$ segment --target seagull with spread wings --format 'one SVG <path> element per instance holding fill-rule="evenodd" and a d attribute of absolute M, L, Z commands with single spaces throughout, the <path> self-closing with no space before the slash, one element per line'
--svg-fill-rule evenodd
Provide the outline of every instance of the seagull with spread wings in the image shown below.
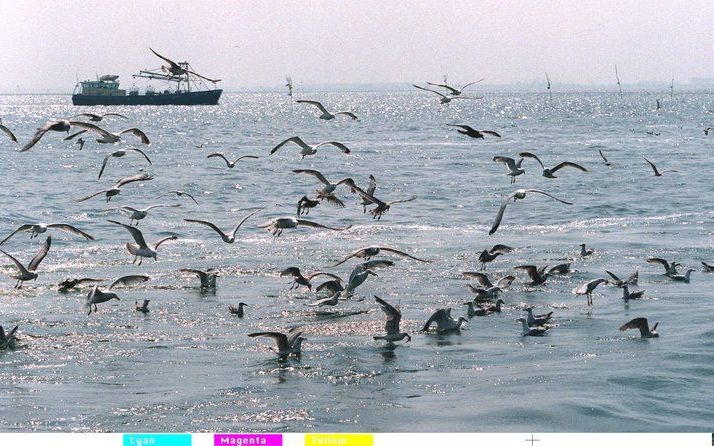
<path fill-rule="evenodd" d="M 38 276 L 36 270 L 49 251 L 51 244 L 51 236 L 48 236 L 38 252 L 32 259 L 26 267 L 16 259 L 16 258 L 2 250 L 0 251 L 12 260 L 19 272 L 19 273 L 10 277 L 18 280 L 14 288 L 18 289 L 22 287 L 22 282 L 32 280 L 36 280 Z"/>
<path fill-rule="evenodd" d="M 312 285 L 310 281 L 315 277 L 320 276 L 328 276 L 335 280 L 337 283 L 341 283 L 342 279 L 334 274 L 326 272 L 319 271 L 309 274 L 304 275 L 298 267 L 288 267 L 280 272 L 280 277 L 288 276 L 292 276 L 294 280 L 290 288 L 291 290 L 297 288 L 301 285 L 306 286 L 310 290 L 312 290 Z"/>
<path fill-rule="evenodd" d="M 562 162 L 551 168 L 545 168 L 544 165 L 538 156 L 530 152 L 522 152 L 518 154 L 522 158 L 529 158 L 534 159 L 541 165 L 542 171 L 542 176 L 549 178 L 557 178 L 554 174 L 559 170 L 565 167 L 569 167 L 574 168 L 580 170 L 584 172 L 588 172 L 587 169 L 575 163 L 567 161 Z"/>
<path fill-rule="evenodd" d="M 70 122 L 71 126 L 82 128 L 83 130 L 75 133 L 65 138 L 65 140 L 70 140 L 77 136 L 89 131 L 93 132 L 99 136 L 95 142 L 111 144 L 119 142 L 121 139 L 122 135 L 129 133 L 139 138 L 143 144 L 150 144 L 150 141 L 146 134 L 141 130 L 135 127 L 116 132 L 110 132 L 93 124 L 85 122 Z"/>
<path fill-rule="evenodd" d="M 1 131 L 7 135 L 12 141 L 17 143 L 17 138 L 9 128 L 2 124 L 2 119 L 0 119 L 0 131 Z"/>
<path fill-rule="evenodd" d="M 457 88 L 447 85 L 446 83 L 442 84 L 427 82 L 428 85 L 440 87 L 449 90 L 450 94 L 454 96 L 458 96 L 462 94 L 464 89 L 472 85 L 483 81 L 485 79 L 481 79 L 476 81 L 470 82 L 465 84 L 459 88 Z"/>
<path fill-rule="evenodd" d="M 202 220 L 190 219 L 184 219 L 184 221 L 201 224 L 210 228 L 214 230 L 221 238 L 225 243 L 231 244 L 235 242 L 235 237 L 237 232 L 244 222 L 252 216 L 264 209 L 260 208 L 250 213 L 245 217 L 234 227 L 232 231 L 228 233 L 224 232 L 214 224 L 210 222 Z"/>
<path fill-rule="evenodd" d="M 351 180 L 345 182 L 351 187 L 353 193 L 358 193 L 364 201 L 368 201 L 378 206 L 375 208 L 370 210 L 369 212 L 373 217 L 373 219 L 381 219 L 382 214 L 386 213 L 390 209 L 393 204 L 409 202 L 416 200 L 417 196 L 415 195 L 405 199 L 395 200 L 389 202 L 385 202 L 371 195 L 359 187 Z"/>
<path fill-rule="evenodd" d="M 127 243 L 126 246 L 128 252 L 134 256 L 133 263 L 134 263 L 138 260 L 140 266 L 144 257 L 149 258 L 153 258 L 156 262 L 157 258 L 157 251 L 161 244 L 167 241 L 175 240 L 179 237 L 175 236 L 169 236 L 159 240 L 150 247 L 145 240 L 142 232 L 138 228 L 131 226 L 112 220 L 108 220 L 109 222 L 123 227 L 129 231 L 137 245 Z"/>
<path fill-rule="evenodd" d="M 234 168 L 239 161 L 243 159 L 258 159 L 259 157 L 251 155 L 244 155 L 239 157 L 233 161 L 229 161 L 224 154 L 220 153 L 212 153 L 205 158 L 219 158 L 223 159 L 226 164 L 227 168 Z"/>
<path fill-rule="evenodd" d="M 377 296 L 374 296 L 375 300 L 380 306 L 386 316 L 385 329 L 386 334 L 379 336 L 373 336 L 373 340 L 384 340 L 391 344 L 397 341 L 400 341 L 406 338 L 406 342 L 411 342 L 411 337 L 408 333 L 400 331 L 400 323 L 402 316 L 401 311 Z"/>
<path fill-rule="evenodd" d="M 525 199 L 527 193 L 535 193 L 547 196 L 548 197 L 561 203 L 568 205 L 572 205 L 573 203 L 558 198 L 546 192 L 535 189 L 520 189 L 515 191 L 503 200 L 491 229 L 490 228 L 489 235 L 495 234 L 500 225 L 507 206 L 512 198 L 514 202 L 521 199 Z"/>
<path fill-rule="evenodd" d="M 472 138 L 480 139 L 484 139 L 484 135 L 490 135 L 501 138 L 500 134 L 494 131 L 486 130 L 478 130 L 471 127 L 467 125 L 463 125 L 447 124 L 447 126 L 458 127 L 457 131 L 461 134 L 468 136 Z"/>
<path fill-rule="evenodd" d="M 101 190 L 94 193 L 90 195 L 77 200 L 78 202 L 82 202 L 90 199 L 101 194 L 105 194 L 106 198 L 106 202 L 110 202 L 111 198 L 117 195 L 121 192 L 120 188 L 125 185 L 133 182 L 144 181 L 148 181 L 153 179 L 153 177 L 146 173 L 141 173 L 136 175 L 120 179 L 115 185 L 108 189 Z"/>
<path fill-rule="evenodd" d="M 140 220 L 143 220 L 148 214 L 150 210 L 157 208 L 166 208 L 170 207 L 174 208 L 182 206 L 179 204 L 172 205 L 152 205 L 141 209 L 137 209 L 129 206 L 122 206 L 117 209 L 123 213 L 130 217 L 130 226 L 135 222 L 137 227 Z"/>
<path fill-rule="evenodd" d="M 433 93 L 440 96 L 440 104 L 446 104 L 456 99 L 482 99 L 482 97 L 465 97 L 458 95 L 446 95 L 434 90 L 419 86 L 415 84 L 412 84 L 415 88 Z"/>
<path fill-rule="evenodd" d="M 125 119 L 129 118 L 121 114 L 117 113 L 109 112 L 111 113 L 105 113 L 100 115 L 91 113 L 82 113 L 71 117 L 70 119 L 82 117 L 86 117 L 90 119 L 90 121 L 96 122 L 100 122 L 106 117 L 110 116 L 114 116 L 119 117 Z"/>
<path fill-rule="evenodd" d="M 333 119 L 338 115 L 344 115 L 348 116 L 354 120 L 358 119 L 356 115 L 349 111 L 341 111 L 332 113 L 327 110 L 320 102 L 311 100 L 296 100 L 297 103 L 304 103 L 313 105 L 319 109 L 322 114 L 318 118 L 324 120 L 329 120 Z"/>
<path fill-rule="evenodd" d="M 92 236 L 85 232 L 71 225 L 63 223 L 36 223 L 32 224 L 25 224 L 16 229 L 16 230 L 0 242 L 0 245 L 4 244 L 9 239 L 19 232 L 29 232 L 31 239 L 36 237 L 40 234 L 44 233 L 49 229 L 56 229 L 75 234 L 83 237 L 87 240 L 95 240 Z"/>
<path fill-rule="evenodd" d="M 655 338 L 660 337 L 656 330 L 658 323 L 653 324 L 651 330 L 648 324 L 648 320 L 643 317 L 639 317 L 631 320 L 619 328 L 620 331 L 624 331 L 628 329 L 638 329 L 640 332 L 641 338 Z"/>
<path fill-rule="evenodd" d="M 291 142 L 298 145 L 301 149 L 301 157 L 303 158 L 306 156 L 316 154 L 319 147 L 327 145 L 331 145 L 336 147 L 346 154 L 350 154 L 350 150 L 347 146 L 340 142 L 334 141 L 327 141 L 319 143 L 315 145 L 310 145 L 306 143 L 298 136 L 294 136 L 283 141 L 276 146 L 271 150 L 270 155 L 274 154 L 278 149 Z"/>
<path fill-rule="evenodd" d="M 82 122 L 63 120 L 51 120 L 46 123 L 42 128 L 38 128 L 32 139 L 21 149 L 18 151 L 23 152 L 28 150 L 34 146 L 47 132 L 51 131 L 60 132 L 64 132 L 69 133 L 70 128 L 75 125 Z"/>
<path fill-rule="evenodd" d="M 432 261 L 426 260 L 415 257 L 405 252 L 393 248 L 380 246 L 369 246 L 355 251 L 333 265 L 330 267 L 335 267 L 342 264 L 353 257 L 369 260 L 370 258 L 380 254 L 380 252 L 386 252 L 409 258 L 420 262 L 429 263 Z"/>
<path fill-rule="evenodd" d="M 281 218 L 275 218 L 257 227 L 265 228 L 273 234 L 271 235 L 280 236 L 284 229 L 289 229 L 296 228 L 299 226 L 303 226 L 336 231 L 343 231 L 352 227 L 352 225 L 342 228 L 335 228 L 327 226 L 307 220 L 294 218 L 295 217 L 285 217 Z"/>
<path fill-rule="evenodd" d="M 525 173 L 525 170 L 521 168 L 524 158 L 521 158 L 517 161 L 512 158 L 504 156 L 494 156 L 492 161 L 502 163 L 508 168 L 509 172 L 507 175 L 511 177 L 511 184 L 515 183 L 516 179 L 515 177 Z"/>
<path fill-rule="evenodd" d="M 141 150 L 137 148 L 126 148 L 115 151 L 111 153 L 105 157 L 101 168 L 98 177 L 100 179 L 106 167 L 108 160 L 113 157 L 118 158 L 125 156 L 130 151 L 136 152 L 142 155 L 147 161 L 151 165 L 153 164 L 146 153 Z"/>
<path fill-rule="evenodd" d="M 248 334 L 249 337 L 270 337 L 276 342 L 277 350 L 271 348 L 275 353 L 282 357 L 292 354 L 299 356 L 301 353 L 301 345 L 305 338 L 301 336 L 303 332 L 295 329 L 286 334 L 278 332 L 257 332 Z"/>

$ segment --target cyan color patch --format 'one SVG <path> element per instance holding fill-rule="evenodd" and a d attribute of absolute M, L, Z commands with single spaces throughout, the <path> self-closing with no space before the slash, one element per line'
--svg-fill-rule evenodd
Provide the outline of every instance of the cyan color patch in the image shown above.
<path fill-rule="evenodd" d="M 191 446 L 192 442 L 191 434 L 163 434 L 141 433 L 130 433 L 123 435 L 123 446 Z"/>

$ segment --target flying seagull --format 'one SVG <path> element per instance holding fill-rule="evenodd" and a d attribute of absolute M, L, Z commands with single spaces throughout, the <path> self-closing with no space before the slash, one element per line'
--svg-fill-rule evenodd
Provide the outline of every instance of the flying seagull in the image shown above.
<path fill-rule="evenodd" d="M 290 288 L 291 290 L 297 288 L 301 285 L 305 286 L 312 291 L 312 286 L 310 281 L 315 277 L 323 275 L 331 277 L 339 283 L 341 283 L 342 279 L 334 274 L 320 271 L 305 275 L 302 274 L 299 268 L 295 267 L 288 267 L 280 272 L 280 277 L 289 276 L 294 277 L 294 280 Z"/>
<path fill-rule="evenodd" d="M 399 255 L 399 256 L 406 257 L 420 262 L 429 263 L 432 261 L 418 258 L 399 250 L 393 248 L 378 246 L 371 246 L 369 247 L 358 249 L 330 267 L 335 267 L 354 257 L 368 260 L 377 255 L 382 251 Z"/>
<path fill-rule="evenodd" d="M 373 336 L 373 340 L 384 340 L 391 343 L 402 340 L 406 338 L 408 343 L 411 341 L 411 337 L 408 333 L 400 331 L 400 323 L 402 316 L 401 312 L 396 308 L 382 299 L 374 295 L 375 300 L 380 306 L 386 316 L 385 330 L 386 334 L 379 336 Z"/>
<path fill-rule="evenodd" d="M 549 265 L 542 266 L 540 268 L 534 265 L 522 265 L 514 267 L 514 269 L 523 270 L 527 273 L 531 280 L 531 282 L 525 285 L 532 286 L 536 286 L 541 285 L 545 283 L 547 279 L 551 275 L 550 272 L 545 272 L 548 266 Z"/>
<path fill-rule="evenodd" d="M 194 197 L 190 194 L 186 192 L 178 190 L 173 190 L 168 193 L 171 193 L 176 194 L 178 197 L 185 196 L 189 197 L 194 203 L 198 205 L 199 204 Z"/>
<path fill-rule="evenodd" d="M 485 79 L 481 79 L 476 81 L 470 82 L 465 84 L 459 88 L 457 88 L 447 85 L 446 83 L 442 84 L 427 82 L 427 84 L 433 86 L 437 86 L 448 90 L 454 96 L 458 96 L 462 94 L 464 89 L 472 85 L 480 82 Z M 419 88 L 421 87 L 416 87 Z"/>
<path fill-rule="evenodd" d="M 629 276 L 628 276 L 626 280 L 622 280 L 617 276 L 613 273 L 607 270 L 604 271 L 614 280 L 609 282 L 620 288 L 622 288 L 628 285 L 637 285 L 638 283 L 639 274 L 637 270 Z"/>
<path fill-rule="evenodd" d="M 133 176 L 127 177 L 121 179 L 113 186 L 111 188 L 98 191 L 90 195 L 80 199 L 76 202 L 82 202 L 90 199 L 101 194 L 105 194 L 106 198 L 106 203 L 110 201 L 112 197 L 118 195 L 120 192 L 120 188 L 125 185 L 133 182 L 144 181 L 148 181 L 153 179 L 152 176 L 144 172 Z"/>
<path fill-rule="evenodd" d="M 295 217 L 285 217 L 281 218 L 275 218 L 257 227 L 265 228 L 273 234 L 271 235 L 280 236 L 284 229 L 288 229 L 295 228 L 299 226 L 304 226 L 337 231 L 343 231 L 352 227 L 352 225 L 342 228 L 335 228 L 327 226 L 307 220 L 294 218 Z"/>
<path fill-rule="evenodd" d="M 309 210 L 319 205 L 322 201 L 315 199 L 316 200 L 310 199 L 305 195 L 297 202 L 297 216 L 305 215 L 309 215 Z"/>
<path fill-rule="evenodd" d="M 335 183 L 331 183 L 322 173 L 316 170 L 306 169 L 296 169 L 292 172 L 300 174 L 305 174 L 313 176 L 320 182 L 324 185 L 321 189 L 317 190 L 319 198 L 326 197 L 334 193 L 337 187 L 342 184 L 352 184 L 355 182 L 350 178 L 344 178 L 340 180 Z"/>
<path fill-rule="evenodd" d="M 215 157 L 223 159 L 226 164 L 228 168 L 234 168 L 235 166 L 240 160 L 245 159 L 258 159 L 259 157 L 251 155 L 244 155 L 239 157 L 233 161 L 232 162 L 227 159 L 222 153 L 213 153 L 209 155 L 208 154 L 207 158 L 213 158 Z"/>
<path fill-rule="evenodd" d="M 130 226 L 136 221 L 136 226 L 138 226 L 140 220 L 144 219 L 148 214 L 151 209 L 159 208 L 172 207 L 180 207 L 180 204 L 176 204 L 172 205 L 152 205 L 141 209 L 137 209 L 129 206 L 121 206 L 118 210 L 126 214 L 130 217 Z"/>
<path fill-rule="evenodd" d="M 213 269 L 203 270 L 185 268 L 180 270 L 180 272 L 185 273 L 192 274 L 196 275 L 199 279 L 201 284 L 200 287 L 201 289 L 214 288 L 216 287 L 216 280 L 219 275 L 219 272 Z"/>
<path fill-rule="evenodd" d="M 507 206 L 512 198 L 514 202 L 520 199 L 525 199 L 527 193 L 535 193 L 543 195 L 567 205 L 572 205 L 573 203 L 559 199 L 548 193 L 537 189 L 520 189 L 515 191 L 504 199 L 500 207 L 493 225 L 489 232 L 489 236 L 496 232 L 500 225 Z"/>
<path fill-rule="evenodd" d="M 7 135 L 13 142 L 17 142 L 18 141 L 16 137 L 13 133 L 9 128 L 2 124 L 2 120 L 0 118 L 0 131 L 1 131 Z"/>
<path fill-rule="evenodd" d="M 152 162 L 146 154 L 146 153 L 139 149 L 135 148 L 125 148 L 127 149 L 122 149 L 115 151 L 111 153 L 105 157 L 101 168 L 98 177 L 100 179 L 106 167 L 108 160 L 113 157 L 119 158 L 124 156 L 130 151 L 136 152 L 142 155 L 147 161 L 152 166 Z"/>
<path fill-rule="evenodd" d="M 160 245 L 166 241 L 175 240 L 179 237 L 175 236 L 170 236 L 160 239 L 151 247 L 148 246 L 145 240 L 142 232 L 138 228 L 131 226 L 112 220 L 108 220 L 108 222 L 121 226 L 128 230 L 137 245 L 135 245 L 127 242 L 126 247 L 130 254 L 134 255 L 133 264 L 138 260 L 140 266 L 144 257 L 149 258 L 154 258 L 155 262 L 157 259 L 157 251 Z"/>
<path fill-rule="evenodd" d="M 657 177 L 661 176 L 665 173 L 670 172 L 677 172 L 679 171 L 671 169 L 659 171 L 655 165 L 651 162 L 648 159 L 644 158 L 645 160 L 651 167 L 655 176 Z"/>
<path fill-rule="evenodd" d="M 446 104 L 450 102 L 455 99 L 483 99 L 480 97 L 463 97 L 459 95 L 445 95 L 437 91 L 426 88 L 413 84 L 412 84 L 415 88 L 433 93 L 440 96 L 440 104 Z"/>
<path fill-rule="evenodd" d="M 611 164 L 605 156 L 602 151 L 603 150 L 598 150 L 600 155 L 604 161 L 605 166 L 611 166 Z"/>
<path fill-rule="evenodd" d="M 588 172 L 587 169 L 575 163 L 566 161 L 562 162 L 551 168 L 545 168 L 542 162 L 538 157 L 538 156 L 530 152 L 522 152 L 518 155 L 523 158 L 530 158 L 534 159 L 541 165 L 542 169 L 542 176 L 549 178 L 557 178 L 554 174 L 562 168 L 567 167 L 575 168 L 584 172 Z"/>
<path fill-rule="evenodd" d="M 680 263 L 675 261 L 669 262 L 667 260 L 660 258 L 652 258 L 654 257 L 646 259 L 647 263 L 658 264 L 662 265 L 665 270 L 665 275 L 674 275 L 678 274 L 677 267 L 682 265 Z"/>
<path fill-rule="evenodd" d="M 128 119 L 127 117 L 121 114 L 117 113 L 105 113 L 100 115 L 91 113 L 82 113 L 71 117 L 70 119 L 82 117 L 88 117 L 91 121 L 96 122 L 100 122 L 106 117 L 110 116 L 114 116 L 119 117 L 124 119 Z"/>
<path fill-rule="evenodd" d="M 648 324 L 648 320 L 644 317 L 640 317 L 631 320 L 625 324 L 620 327 L 619 331 L 624 331 L 628 329 L 638 329 L 640 332 L 642 338 L 656 338 L 660 335 L 655 331 L 659 323 L 655 323 L 653 327 L 650 329 Z"/>
<path fill-rule="evenodd" d="M 211 79 L 201 75 L 197 73 L 187 69 L 167 58 L 157 53 L 153 49 L 149 48 L 151 52 L 169 64 L 168 66 L 162 66 L 162 71 L 167 71 L 174 76 L 181 76 L 185 74 L 190 74 L 214 83 L 220 82 L 220 79 Z"/>
<path fill-rule="evenodd" d="M 83 237 L 87 240 L 95 240 L 92 236 L 85 232 L 71 225 L 62 223 L 36 223 L 32 224 L 25 224 L 16 229 L 16 230 L 0 242 L 0 245 L 4 244 L 9 239 L 19 232 L 29 232 L 31 239 L 36 237 L 40 234 L 44 233 L 49 229 L 56 229 L 75 234 Z"/>
<path fill-rule="evenodd" d="M 125 286 L 130 286 L 146 282 L 146 281 L 150 280 L 150 277 L 146 275 L 127 275 L 119 278 L 112 282 L 108 289 L 111 290 L 116 287 Z"/>
<path fill-rule="evenodd" d="M 289 138 L 280 143 L 271 150 L 270 155 L 274 154 L 278 149 L 291 142 L 298 145 L 301 149 L 301 157 L 303 158 L 306 156 L 316 154 L 319 147 L 327 145 L 331 145 L 336 147 L 346 154 L 350 154 L 350 150 L 347 146 L 340 142 L 334 141 L 327 141 L 319 143 L 315 145 L 310 145 L 306 143 L 298 136 Z"/>
<path fill-rule="evenodd" d="M 415 195 L 405 199 L 395 200 L 389 202 L 385 202 L 369 194 L 357 186 L 351 179 L 347 184 L 352 188 L 352 191 L 358 193 L 363 200 L 368 201 L 378 206 L 375 208 L 370 210 L 369 212 L 373 217 L 373 219 L 381 219 L 381 216 L 389 210 L 393 204 L 409 202 L 416 200 L 417 196 Z"/>
<path fill-rule="evenodd" d="M 58 284 L 58 291 L 64 293 L 68 292 L 70 290 L 76 288 L 79 284 L 101 282 L 105 279 L 82 278 L 76 279 L 71 278 L 67 278 Z"/>
<path fill-rule="evenodd" d="M 466 318 L 462 317 L 455 319 L 451 316 L 451 308 L 444 309 L 440 309 L 433 313 L 431 317 L 426 322 L 421 331 L 426 332 L 434 322 L 437 326 L 436 333 L 446 333 L 460 330 L 463 323 L 468 321 Z"/>
<path fill-rule="evenodd" d="M 495 260 L 498 256 L 512 252 L 513 248 L 501 244 L 497 244 L 489 250 L 484 249 L 479 256 L 478 260 L 481 264 L 481 270 L 485 270 L 486 264 L 491 262 Z"/>
<path fill-rule="evenodd" d="M 49 131 L 64 132 L 69 133 L 70 127 L 80 122 L 73 121 L 63 120 L 57 120 L 53 121 L 48 121 L 42 128 L 38 128 L 32 139 L 19 151 L 24 152 L 31 148 Z"/>
<path fill-rule="evenodd" d="M 196 223 L 201 224 L 207 226 L 215 231 L 221 238 L 225 243 L 231 244 L 235 242 L 235 237 L 238 230 L 243 224 L 249 218 L 264 209 L 260 208 L 250 213 L 245 217 L 235 226 L 231 232 L 227 233 L 224 232 L 214 224 L 210 222 L 201 220 L 191 219 L 184 219 L 184 221 Z"/>
<path fill-rule="evenodd" d="M 71 122 L 72 126 L 81 128 L 84 130 L 93 132 L 99 136 L 95 142 L 112 144 L 120 141 L 122 135 L 129 133 L 139 138 L 143 144 L 150 144 L 150 140 L 143 131 L 137 128 L 131 128 L 123 130 L 119 132 L 109 132 L 93 124 L 84 122 Z M 64 139 L 69 140 L 84 132 L 78 132 Z"/>
<path fill-rule="evenodd" d="M 317 107 L 322 114 L 318 118 L 325 120 L 329 120 L 333 119 L 338 115 L 344 115 L 348 116 L 354 120 L 358 119 L 354 113 L 347 111 L 341 111 L 333 113 L 328 112 L 327 110 L 320 102 L 311 100 L 296 100 L 297 103 L 304 103 L 313 105 Z"/>
<path fill-rule="evenodd" d="M 249 337 L 270 337 L 276 342 L 277 350 L 271 348 L 274 352 L 283 357 L 292 354 L 300 356 L 301 352 L 301 344 L 306 339 L 301 336 L 302 331 L 293 330 L 286 334 L 278 332 L 257 332 L 248 334 Z"/>
<path fill-rule="evenodd" d="M 14 257 L 2 250 L 0 251 L 12 260 L 19 272 L 20 273 L 10 277 L 18 280 L 14 288 L 18 289 L 22 287 L 22 282 L 32 280 L 36 280 L 38 276 L 36 270 L 49 251 L 51 244 L 51 236 L 48 236 L 38 252 L 31 260 L 26 268 Z"/>
<path fill-rule="evenodd" d="M 515 177 L 525 173 L 525 170 L 521 168 L 524 158 L 521 158 L 517 161 L 512 158 L 504 156 L 494 156 L 492 161 L 502 163 L 508 168 L 509 172 L 507 175 L 511 177 L 511 184 L 515 183 L 516 179 Z"/>
<path fill-rule="evenodd" d="M 490 288 L 495 286 L 501 289 L 505 289 L 509 287 L 515 279 L 515 277 L 510 275 L 502 277 L 497 280 L 495 284 L 488 278 L 487 274 L 480 272 L 471 272 L 467 271 L 462 273 L 465 278 L 471 278 L 476 279 L 483 287 Z"/>
<path fill-rule="evenodd" d="M 477 130 L 467 125 L 461 125 L 447 124 L 447 126 L 458 127 L 458 133 L 468 136 L 472 138 L 480 139 L 484 139 L 484 135 L 486 134 L 499 137 L 500 139 L 501 135 L 494 131 L 486 130 Z"/>

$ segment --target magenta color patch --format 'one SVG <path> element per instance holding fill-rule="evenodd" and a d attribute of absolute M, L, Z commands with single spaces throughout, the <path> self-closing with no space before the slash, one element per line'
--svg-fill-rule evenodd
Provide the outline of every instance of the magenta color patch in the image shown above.
<path fill-rule="evenodd" d="M 214 446 L 282 446 L 282 434 L 214 434 Z"/>

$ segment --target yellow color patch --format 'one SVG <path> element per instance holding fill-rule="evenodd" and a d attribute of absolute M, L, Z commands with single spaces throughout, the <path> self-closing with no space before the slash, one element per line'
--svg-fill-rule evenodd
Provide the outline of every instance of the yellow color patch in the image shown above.
<path fill-rule="evenodd" d="M 374 446 L 373 434 L 342 434 L 337 433 L 333 434 L 305 434 L 305 446 Z"/>

